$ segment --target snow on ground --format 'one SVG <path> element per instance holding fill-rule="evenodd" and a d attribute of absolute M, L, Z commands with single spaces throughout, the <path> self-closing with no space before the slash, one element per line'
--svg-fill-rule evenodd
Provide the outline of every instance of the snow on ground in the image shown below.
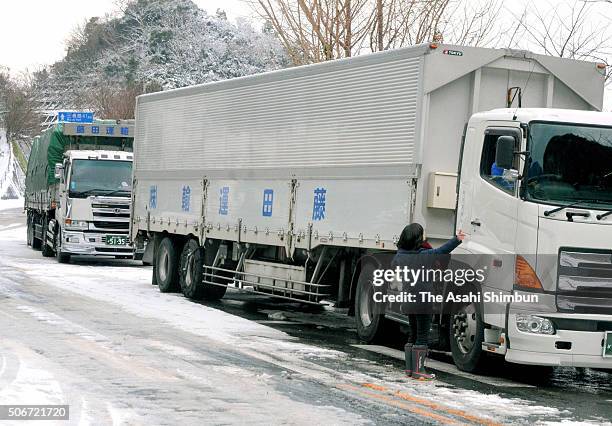
<path fill-rule="evenodd" d="M 4 129 L 0 129 L 0 201 L 7 201 L 2 199 L 5 198 L 10 197 L 11 199 L 21 192 L 17 183 L 15 174 L 18 168 L 15 157 L 13 155 L 11 145 L 8 143 Z"/>
<path fill-rule="evenodd" d="M 535 404 L 527 400 L 457 388 L 440 382 L 423 384 L 405 380 L 401 371 L 389 366 L 374 367 L 367 371 L 356 370 L 340 371 L 328 362 L 335 360 L 339 365 L 349 357 L 346 353 L 302 343 L 282 331 L 206 306 L 192 302 L 178 294 L 163 294 L 150 284 L 151 268 L 133 264 L 114 266 L 103 264 L 91 265 L 86 263 L 60 264 L 53 259 L 44 259 L 25 245 L 25 227 L 0 230 L 0 262 L 25 274 L 33 279 L 73 293 L 119 306 L 124 310 L 139 317 L 165 322 L 168 326 L 197 335 L 216 344 L 227 345 L 251 357 L 274 364 L 289 371 L 304 375 L 320 383 L 335 387 L 342 383 L 362 385 L 366 383 L 383 383 L 395 392 L 406 392 L 411 395 L 472 413 L 488 419 L 506 419 L 514 422 L 533 416 L 544 419 L 559 420 L 570 417 L 570 413 L 553 408 Z M 27 312 L 40 321 L 61 324 L 63 319 L 22 306 L 22 312 Z M 187 358 L 198 356 L 189 349 L 170 346 L 164 349 L 178 357 Z M 85 338 L 103 342 L 102 338 L 85 330 L 74 329 L 73 333 L 81 333 Z M 232 370 L 232 374 L 248 374 Z"/>
<path fill-rule="evenodd" d="M 18 208 L 23 208 L 24 206 L 24 199 L 22 198 L 18 198 L 16 199 L 0 199 L 0 211 L 3 210 Z"/>

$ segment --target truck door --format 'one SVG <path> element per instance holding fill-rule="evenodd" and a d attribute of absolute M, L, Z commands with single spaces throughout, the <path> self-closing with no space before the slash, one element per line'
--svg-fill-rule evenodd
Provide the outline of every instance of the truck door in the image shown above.
<path fill-rule="evenodd" d="M 468 225 L 469 229 L 464 230 L 469 236 L 465 249 L 473 253 L 486 254 L 510 254 L 514 252 L 515 235 L 517 230 L 518 188 L 518 183 L 506 180 L 503 176 L 504 170 L 497 167 L 495 163 L 495 158 L 497 139 L 501 136 L 512 136 L 516 140 L 516 151 L 520 150 L 521 130 L 517 127 L 490 127 L 485 130 L 481 145 L 475 144 L 480 147 L 480 154 L 476 148 L 474 154 L 479 161 L 474 162 L 476 170 L 473 170 L 471 206 Z M 519 167 L 517 155 L 515 169 Z"/>

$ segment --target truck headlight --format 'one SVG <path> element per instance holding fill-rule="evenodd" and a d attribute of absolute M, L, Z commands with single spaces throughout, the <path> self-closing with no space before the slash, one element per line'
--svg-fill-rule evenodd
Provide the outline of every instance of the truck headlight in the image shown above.
<path fill-rule="evenodd" d="M 88 222 L 86 221 L 73 220 L 69 218 L 65 219 L 65 225 L 66 229 L 80 230 L 84 230 L 88 229 Z"/>
<path fill-rule="evenodd" d="M 541 317 L 533 315 L 527 314 L 518 314 L 516 317 L 516 324 L 518 329 L 523 332 L 538 334 L 542 334 L 551 335 L 555 334 L 555 329 L 553 323 L 548 319 Z"/>
<path fill-rule="evenodd" d="M 65 242 L 70 243 L 79 243 L 80 241 L 79 235 L 77 234 L 65 234 Z"/>

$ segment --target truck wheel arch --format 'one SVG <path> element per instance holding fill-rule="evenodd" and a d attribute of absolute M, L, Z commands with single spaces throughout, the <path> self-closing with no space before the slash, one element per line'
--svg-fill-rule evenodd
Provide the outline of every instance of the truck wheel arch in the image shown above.
<path fill-rule="evenodd" d="M 382 265 L 380 261 L 376 257 L 371 254 L 364 254 L 359 257 L 352 272 L 349 291 L 349 307 L 348 316 L 355 316 L 355 308 L 354 308 L 356 293 L 357 285 L 359 277 L 361 270 L 365 264 L 370 263 L 376 268 L 380 268 Z"/>

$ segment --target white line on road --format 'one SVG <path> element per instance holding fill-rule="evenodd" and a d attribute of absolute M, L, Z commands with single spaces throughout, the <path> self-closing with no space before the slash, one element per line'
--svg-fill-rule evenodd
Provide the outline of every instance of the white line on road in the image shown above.
<path fill-rule="evenodd" d="M 6 368 L 6 358 L 3 356 L 1 356 L 2 360 L 2 363 L 0 365 L 1 366 L 0 371 L 0 378 L 3 375 Z"/>
<path fill-rule="evenodd" d="M 519 388 L 535 388 L 535 386 L 512 381 L 506 379 L 482 376 L 461 371 L 455 366 L 438 361 L 437 360 L 427 359 L 427 366 L 434 370 L 443 372 L 498 387 Z M 395 349 L 377 345 L 359 345 L 355 344 L 351 346 L 397 359 L 404 361 L 404 352 Z"/>

